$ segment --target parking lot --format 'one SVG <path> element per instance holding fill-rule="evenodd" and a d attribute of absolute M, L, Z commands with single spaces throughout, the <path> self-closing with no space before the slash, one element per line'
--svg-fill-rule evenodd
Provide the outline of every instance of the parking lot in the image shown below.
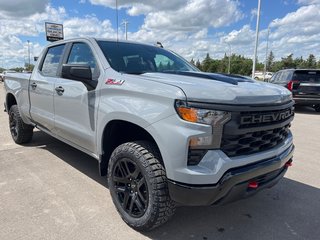
<path fill-rule="evenodd" d="M 227 205 L 218 207 L 180 207 L 172 219 L 165 225 L 153 231 L 145 233 L 139 233 L 130 228 L 122 221 L 113 205 L 106 184 L 106 178 L 99 176 L 96 160 L 77 150 L 39 131 L 35 131 L 33 141 L 25 146 L 16 145 L 11 139 L 8 127 L 8 115 L 1 110 L 0 117 L 0 234 L 0 240 L 27 239 L 157 239 L 235 239 L 240 240 L 257 239 L 262 240 L 279 239 L 284 240 L 307 239 L 314 240 L 320 237 L 320 156 L 318 152 L 320 148 L 320 129 L 319 125 L 320 115 L 307 107 L 298 107 L 292 127 L 296 148 L 293 164 L 282 181 L 272 189 L 264 191 L 252 198 Z M 4 93 L 3 84 L 0 84 L 0 97 L 1 109 L 4 99 Z"/>

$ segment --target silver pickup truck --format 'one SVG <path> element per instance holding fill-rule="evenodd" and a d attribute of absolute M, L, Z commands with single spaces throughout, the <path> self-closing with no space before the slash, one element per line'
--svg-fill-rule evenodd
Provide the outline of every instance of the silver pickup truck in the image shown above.
<path fill-rule="evenodd" d="M 31 75 L 9 74 L 5 81 L 6 96 L 5 108 L 8 113 L 11 134 L 17 145 L 31 141 L 35 127 L 90 155 L 98 160 L 100 175 L 107 175 L 109 189 L 114 203 L 120 215 L 128 225 L 139 230 L 149 230 L 166 222 L 173 214 L 177 205 L 188 205 L 193 206 L 221 204 L 250 196 L 262 189 L 269 188 L 278 182 L 291 164 L 294 147 L 290 126 L 294 116 L 292 95 L 288 90 L 282 87 L 237 76 L 201 72 L 175 53 L 159 47 L 131 42 L 112 41 L 92 38 L 79 38 L 70 40 L 55 42 L 44 49 Z"/>

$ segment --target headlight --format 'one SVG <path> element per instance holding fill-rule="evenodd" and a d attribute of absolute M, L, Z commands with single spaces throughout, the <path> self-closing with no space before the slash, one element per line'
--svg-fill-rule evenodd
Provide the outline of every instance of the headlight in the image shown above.
<path fill-rule="evenodd" d="M 190 122 L 199 123 L 215 126 L 219 125 L 223 125 L 225 123 L 230 120 L 230 113 L 225 111 L 195 108 L 191 108 L 187 106 L 186 102 L 177 100 L 179 101 L 176 101 L 176 110 L 178 114 L 182 119 Z"/>
<path fill-rule="evenodd" d="M 178 114 L 185 121 L 210 125 L 212 126 L 212 133 L 208 136 L 195 136 L 191 137 L 189 141 L 189 145 L 190 149 L 218 149 L 220 148 L 224 125 L 231 119 L 231 113 L 226 111 L 208 109 L 204 109 L 195 107 L 189 107 L 186 101 L 176 100 L 175 107 Z"/>

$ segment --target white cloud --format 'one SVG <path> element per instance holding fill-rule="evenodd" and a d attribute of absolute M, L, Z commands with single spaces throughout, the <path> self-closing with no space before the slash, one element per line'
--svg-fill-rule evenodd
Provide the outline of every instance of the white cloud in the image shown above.
<path fill-rule="evenodd" d="M 258 12 L 257 8 L 253 8 L 255 9 L 252 9 L 250 13 L 251 15 L 250 19 L 251 21 L 255 18 L 256 18 Z"/>
<path fill-rule="evenodd" d="M 115 38 L 116 36 L 114 29 L 113 29 L 110 21 L 108 20 L 101 21 L 94 17 L 89 16 L 85 18 L 72 18 L 65 21 L 64 22 L 64 30 L 65 38 L 67 38 L 89 36 L 95 37 L 96 36 L 108 38 Z"/>
<path fill-rule="evenodd" d="M 221 38 L 221 41 L 224 42 L 229 43 L 236 46 L 241 45 L 252 45 L 254 42 L 255 31 L 252 30 L 249 25 L 245 25 L 239 30 L 234 30 L 225 36 Z"/>
<path fill-rule="evenodd" d="M 23 17 L 29 16 L 36 13 L 43 12 L 48 4 L 50 0 L 17 0 L 11 1 L 13 0 L 3 1 L 4 0 L 0 1 L 0 18 L 6 18 L 11 17 L 15 18 L 16 16 Z"/>
<path fill-rule="evenodd" d="M 133 15 L 145 14 L 149 13 L 151 11 L 158 11 L 176 9 L 183 7 L 186 3 L 186 1 L 184 0 L 165 1 L 151 0 L 120 0 L 122 1 L 118 1 L 118 7 L 121 8 L 127 8 L 129 13 L 135 14 Z M 114 0 L 89 0 L 92 4 L 106 6 L 104 7 L 116 8 L 116 1 Z"/>
<path fill-rule="evenodd" d="M 298 0 L 298 3 L 301 4 L 305 5 L 316 4 L 320 4 L 320 0 Z"/>
<path fill-rule="evenodd" d="M 216 28 L 228 25 L 241 19 L 244 16 L 238 8 L 238 3 L 234 1 L 224 0 L 189 0 L 187 4 L 182 7 L 177 9 L 173 9 L 169 11 L 155 11 L 150 13 L 146 15 L 145 22 L 143 26 L 148 29 L 169 29 L 173 31 L 195 31 L 199 29 L 199 28 L 210 27 Z"/>
<path fill-rule="evenodd" d="M 243 18 L 243 14 L 239 9 L 239 5 L 238 1 L 226 0 L 187 0 L 189 1 L 181 0 L 169 1 L 147 0 L 135 0 L 131 1 L 127 0 L 119 1 L 119 8 L 126 8 L 129 15 L 134 16 L 142 14 L 146 15 L 145 19 L 144 28 L 151 29 L 168 28 L 173 31 L 194 31 L 204 27 L 213 27 L 215 28 L 228 25 L 239 20 L 239 19 Z M 115 0 L 89 0 L 92 4 L 115 8 Z"/>

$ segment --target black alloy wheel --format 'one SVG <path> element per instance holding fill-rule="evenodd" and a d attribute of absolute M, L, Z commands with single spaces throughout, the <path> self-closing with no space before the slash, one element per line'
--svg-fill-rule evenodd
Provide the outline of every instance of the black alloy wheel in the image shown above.
<path fill-rule="evenodd" d="M 137 142 L 130 142 L 122 144 L 114 150 L 109 161 L 108 170 L 108 183 L 111 196 L 114 204 L 123 220 L 131 227 L 140 231 L 147 231 L 157 227 L 168 221 L 175 211 L 175 204 L 170 198 L 169 193 L 165 169 L 161 161 L 161 156 L 156 145 L 152 143 L 143 141 Z"/>
<path fill-rule="evenodd" d="M 26 143 L 30 142 L 33 136 L 33 126 L 28 124 L 24 123 L 22 118 L 21 118 L 19 110 L 17 105 L 13 105 L 10 109 L 8 115 L 9 113 L 9 125 L 11 136 L 15 143 L 20 144 Z"/>
<path fill-rule="evenodd" d="M 119 202 L 126 213 L 130 216 L 135 218 L 143 216 L 145 212 L 148 205 L 148 189 L 146 181 L 139 167 L 136 163 L 131 160 L 127 158 L 123 158 L 118 160 L 114 167 L 112 177 L 113 183 L 117 196 Z"/>

